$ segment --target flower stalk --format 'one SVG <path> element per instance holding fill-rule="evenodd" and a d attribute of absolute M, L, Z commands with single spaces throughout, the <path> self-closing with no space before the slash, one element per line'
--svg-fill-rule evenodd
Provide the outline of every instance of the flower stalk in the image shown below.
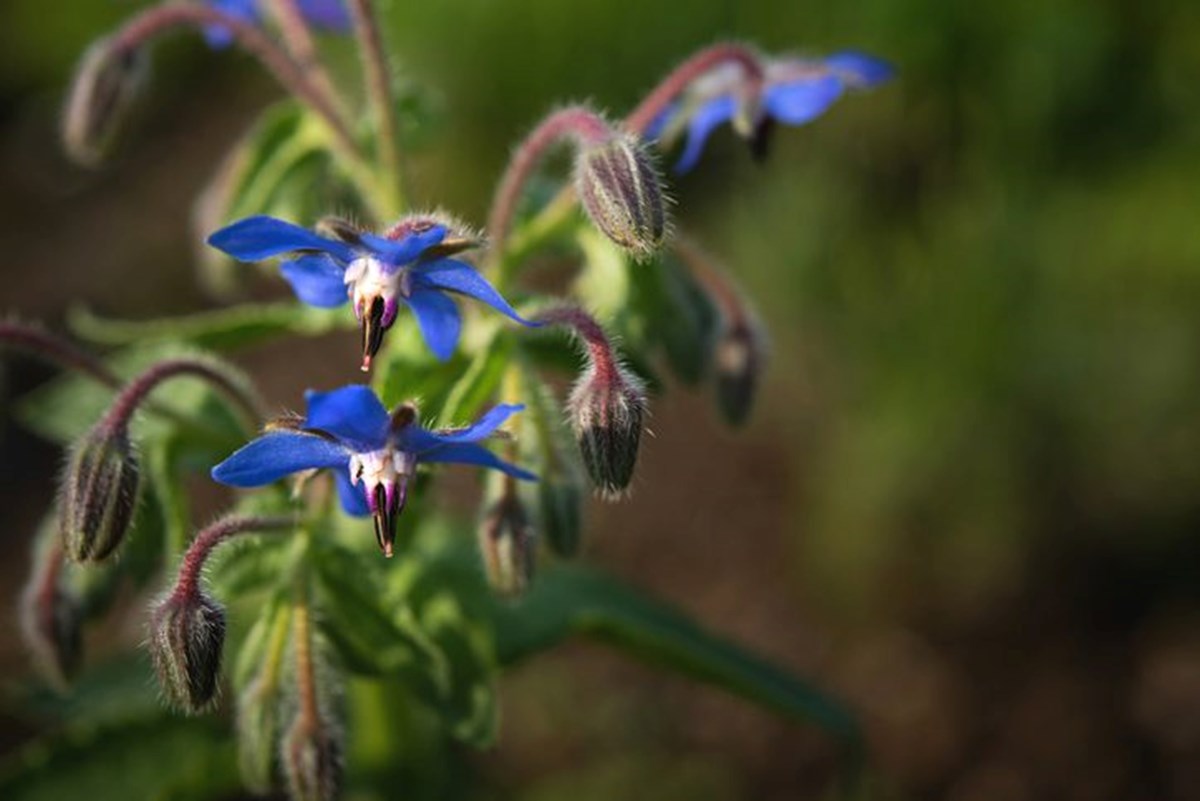
<path fill-rule="evenodd" d="M 384 217 L 395 216 L 403 207 L 403 197 L 400 158 L 393 89 L 388 61 L 377 16 L 371 0 L 347 0 L 359 46 L 360 58 L 376 123 L 376 151 L 384 178 L 387 208 L 380 210 Z"/>

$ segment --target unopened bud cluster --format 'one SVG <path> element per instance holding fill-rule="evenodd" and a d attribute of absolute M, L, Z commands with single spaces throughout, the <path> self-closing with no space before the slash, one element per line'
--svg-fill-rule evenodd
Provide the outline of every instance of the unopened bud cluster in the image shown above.
<path fill-rule="evenodd" d="M 513 597 L 523 594 L 532 581 L 535 569 L 537 545 L 535 531 L 528 514 L 515 489 L 514 483 L 507 476 L 499 479 L 503 486 L 498 497 L 488 506 L 479 529 L 479 546 L 489 584 L 498 595 Z"/>

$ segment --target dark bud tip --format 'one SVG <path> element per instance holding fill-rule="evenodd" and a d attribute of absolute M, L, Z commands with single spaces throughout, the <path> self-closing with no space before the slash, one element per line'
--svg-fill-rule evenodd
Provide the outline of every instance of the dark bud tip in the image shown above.
<path fill-rule="evenodd" d="M 101 561 L 118 548 L 130 527 L 136 509 L 140 484 L 140 469 L 127 433 L 123 427 L 114 427 L 101 422 L 77 443 L 70 454 L 62 487 L 60 521 L 63 546 L 66 554 L 75 561 Z"/>
<path fill-rule="evenodd" d="M 163 692 L 169 702 L 183 711 L 194 713 L 205 710 L 215 698 L 218 685 L 226 627 L 224 610 L 216 601 L 202 591 L 181 592 L 177 590 L 159 602 L 152 612 L 149 642 L 153 663 Z"/>
<path fill-rule="evenodd" d="M 645 391 L 640 381 L 617 364 L 605 369 L 589 367 L 573 390 L 569 400 L 570 417 L 583 462 L 593 484 L 602 497 L 611 500 L 620 498 L 630 485 L 636 462 L 646 408 Z"/>
<path fill-rule="evenodd" d="M 113 47 L 111 40 L 101 39 L 88 48 L 77 68 L 64 111 L 62 133 L 65 149 L 72 159 L 86 166 L 94 166 L 100 163 L 109 152 L 126 119 L 143 82 L 146 62 L 140 51 Z"/>
<path fill-rule="evenodd" d="M 293 801 L 331 801 L 338 795 L 342 781 L 342 758 L 340 742 L 327 724 L 305 721 L 302 717 L 297 719 L 284 739 L 282 746 L 282 759 L 288 784 L 289 796 Z"/>
<path fill-rule="evenodd" d="M 479 544 L 489 584 L 498 595 L 512 598 L 519 597 L 527 590 L 533 578 L 536 560 L 536 535 L 523 506 L 515 492 L 506 491 L 487 509 L 479 530 Z"/>
<path fill-rule="evenodd" d="M 714 349 L 714 366 L 717 407 L 729 425 L 740 425 L 747 420 L 752 409 L 764 361 L 764 343 L 753 325 L 746 323 L 739 323 L 729 327 L 723 332 Z"/>
<path fill-rule="evenodd" d="M 622 135 L 581 149 L 575 168 L 576 189 L 582 204 L 593 222 L 608 238 L 635 256 L 646 257 L 658 250 L 665 240 L 667 228 L 666 203 L 660 176 L 647 152 L 636 138 Z"/>

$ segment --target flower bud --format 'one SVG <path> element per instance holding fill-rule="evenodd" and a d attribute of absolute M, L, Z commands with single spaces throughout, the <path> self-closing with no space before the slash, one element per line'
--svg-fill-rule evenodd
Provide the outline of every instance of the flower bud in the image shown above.
<path fill-rule="evenodd" d="M 62 572 L 65 567 L 61 550 L 56 544 L 39 545 L 34 562 L 33 571 L 21 596 L 20 615 L 22 633 L 38 665 L 56 684 L 65 685 L 78 668 L 82 660 L 82 630 L 83 611 L 78 597 L 64 587 Z"/>
<path fill-rule="evenodd" d="M 661 180 L 648 154 L 635 137 L 618 135 L 581 149 L 575 168 L 576 189 L 583 206 L 594 224 L 616 244 L 638 256 L 649 256 L 661 246 L 666 236 L 666 209 Z"/>
<path fill-rule="evenodd" d="M 341 746 L 338 738 L 329 725 L 320 719 L 309 721 L 302 715 L 297 717 L 282 745 L 282 757 L 291 801 L 332 801 L 339 793 L 342 777 Z"/>
<path fill-rule="evenodd" d="M 646 405 L 646 398 L 642 382 L 617 363 L 593 362 L 581 377 L 571 394 L 568 404 L 572 426 L 579 446 L 583 462 L 594 485 L 602 496 L 612 500 L 618 497 L 629 487 L 636 462 Z"/>
<path fill-rule="evenodd" d="M 145 60 L 139 50 L 115 47 L 111 40 L 101 39 L 89 47 L 76 71 L 65 108 L 62 125 L 62 136 L 66 151 L 75 161 L 86 166 L 95 166 L 106 156 L 125 121 L 143 82 L 145 71 Z"/>
<path fill-rule="evenodd" d="M 536 559 L 536 536 L 525 509 L 516 492 L 511 479 L 506 476 L 497 478 L 505 484 L 500 497 L 490 504 L 479 528 L 479 544 L 489 584 L 496 593 L 508 597 L 518 597 L 526 591 L 533 578 Z"/>
<path fill-rule="evenodd" d="M 741 425 L 746 421 L 752 408 L 764 359 L 762 339 L 753 323 L 739 322 L 725 330 L 716 344 L 714 355 L 716 397 L 718 409 L 730 425 Z"/>
<path fill-rule="evenodd" d="M 163 599 L 152 612 L 149 645 L 160 685 L 169 702 L 187 712 L 199 712 L 206 708 L 216 696 L 226 628 L 224 611 L 218 603 L 203 591 L 192 588 L 187 592 L 174 591 Z"/>
<path fill-rule="evenodd" d="M 60 528 L 64 550 L 71 559 L 78 561 L 101 561 L 117 549 L 130 527 L 137 504 L 140 482 L 139 466 L 125 427 L 110 425 L 103 421 L 76 443 L 69 458 L 61 492 Z"/>

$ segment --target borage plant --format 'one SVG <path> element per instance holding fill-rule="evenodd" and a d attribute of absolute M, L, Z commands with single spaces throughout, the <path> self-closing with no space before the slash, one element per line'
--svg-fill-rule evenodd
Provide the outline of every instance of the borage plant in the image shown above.
<path fill-rule="evenodd" d="M 292 97 L 267 110 L 225 161 L 196 207 L 209 283 L 231 293 L 253 271 L 236 263 L 273 262 L 300 302 L 249 304 L 167 320 L 120 322 L 75 312 L 73 330 L 105 356 L 19 321 L 0 325 L 0 341 L 66 368 L 19 407 L 26 424 L 69 449 L 57 504 L 39 533 L 23 609 L 25 635 L 40 665 L 63 686 L 81 667 L 83 626 L 104 617 L 123 587 L 145 588 L 171 578 L 149 614 L 146 642 L 163 697 L 184 714 L 211 710 L 228 682 L 237 736 L 236 758 L 212 720 L 162 715 L 142 701 L 139 662 L 80 675 L 70 703 L 37 696 L 64 717 L 64 732 L 6 774 L 9 790 L 66 782 L 83 759 L 94 776 L 114 749 L 147 762 L 136 795 L 200 797 L 283 786 L 294 799 L 334 798 L 344 783 L 447 781 L 423 770 L 416 741 L 440 742 L 440 731 L 483 747 L 496 736 L 496 672 L 575 633 L 584 633 L 827 730 L 856 764 L 860 746 L 855 721 L 837 702 L 609 577 L 566 561 L 579 549 L 587 482 L 605 502 L 627 496 L 660 365 L 686 384 L 713 383 L 719 409 L 732 425 L 747 419 L 764 362 L 764 334 L 734 281 L 672 223 L 654 152 L 685 140 L 679 169 L 694 167 L 713 128 L 727 122 L 762 155 L 774 125 L 809 123 L 844 93 L 884 81 L 888 67 L 864 54 L 843 53 L 822 59 L 769 58 L 740 43 L 709 46 L 676 68 L 622 121 L 579 104 L 553 111 L 515 148 L 482 233 L 446 214 L 407 210 L 403 189 L 398 91 L 370 0 L 217 0 L 155 5 L 88 49 L 63 116 L 66 146 L 80 161 L 96 164 L 112 148 L 145 79 L 146 52 L 159 36 L 179 27 L 199 31 L 214 48 L 239 47 L 261 61 Z M 357 328 L 361 346 L 346 353 L 347 373 L 371 381 L 306 394 L 304 414 L 265 416 L 252 381 L 219 354 L 273 337 L 314 335 Z M 486 480 L 475 548 L 467 547 L 460 521 L 429 490 L 443 463 L 480 467 Z M 355 34 L 370 111 L 360 126 L 352 97 L 323 63 L 317 35 Z M 240 489 L 229 513 L 192 536 L 186 479 L 198 470 Z M 578 267 L 559 296 L 522 285 L 523 270 L 534 254 L 550 248 L 578 253 Z M 574 149 L 573 180 L 536 209 L 525 198 L 545 155 L 562 144 Z M 553 374 L 575 373 L 573 387 L 560 399 Z M 334 204 L 361 223 L 326 215 Z M 535 571 L 544 551 L 558 558 Z"/>

